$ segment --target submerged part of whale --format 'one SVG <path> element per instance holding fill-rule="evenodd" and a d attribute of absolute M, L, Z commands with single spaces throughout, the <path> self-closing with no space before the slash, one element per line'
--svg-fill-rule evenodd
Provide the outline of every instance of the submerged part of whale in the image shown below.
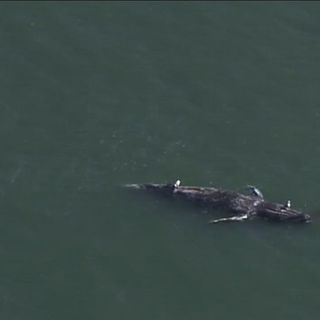
<path fill-rule="evenodd" d="M 198 204 L 207 208 L 220 209 L 233 214 L 233 216 L 218 219 L 210 220 L 209 223 L 240 221 L 251 219 L 256 217 L 278 222 L 295 222 L 306 223 L 311 222 L 311 216 L 291 207 L 291 202 L 287 200 L 286 204 L 282 204 L 265 201 L 263 195 L 256 187 L 248 186 L 251 191 L 250 195 L 243 194 L 238 192 L 230 191 L 212 187 L 181 186 L 181 181 L 177 180 L 175 183 L 161 184 L 145 183 L 147 184 L 128 184 L 124 186 L 135 189 L 144 190 L 170 197 L 179 198 Z"/>

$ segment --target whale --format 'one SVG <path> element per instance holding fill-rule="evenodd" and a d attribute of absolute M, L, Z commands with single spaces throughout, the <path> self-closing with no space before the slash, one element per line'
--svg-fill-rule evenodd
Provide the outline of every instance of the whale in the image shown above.
<path fill-rule="evenodd" d="M 250 185 L 246 187 L 248 192 L 244 193 L 213 187 L 182 186 L 180 179 L 173 183 L 167 183 L 159 184 L 153 183 L 131 184 L 125 184 L 126 188 L 145 191 L 149 193 L 157 194 L 169 198 L 180 199 L 192 203 L 210 210 L 221 210 L 226 213 L 226 216 L 218 219 L 211 219 L 208 223 L 235 222 L 250 220 L 259 218 L 265 220 L 276 222 L 310 223 L 312 220 L 310 215 L 299 210 L 292 208 L 290 199 L 284 203 L 279 203 L 267 201 L 259 189 Z"/>

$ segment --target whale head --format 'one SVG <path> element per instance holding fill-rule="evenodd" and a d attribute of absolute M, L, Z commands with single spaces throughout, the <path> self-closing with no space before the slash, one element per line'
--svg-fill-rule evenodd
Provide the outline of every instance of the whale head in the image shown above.
<path fill-rule="evenodd" d="M 274 203 L 263 202 L 257 206 L 257 216 L 268 219 L 272 221 L 282 221 L 286 222 L 305 223 L 310 223 L 312 220 L 310 215 L 298 210 L 293 209 L 290 204 L 287 203 L 286 205 Z"/>

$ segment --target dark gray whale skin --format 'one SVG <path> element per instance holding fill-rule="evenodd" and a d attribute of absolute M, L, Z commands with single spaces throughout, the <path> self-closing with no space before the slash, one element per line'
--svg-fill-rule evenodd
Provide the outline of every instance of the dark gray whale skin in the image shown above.
<path fill-rule="evenodd" d="M 224 190 L 219 188 L 209 187 L 183 186 L 177 186 L 174 184 L 159 184 L 147 183 L 145 184 L 130 184 L 125 186 L 132 188 L 143 190 L 172 198 L 180 198 L 192 202 L 210 209 L 210 208 L 223 210 L 232 214 L 233 216 L 225 218 L 213 220 L 210 221 L 211 223 L 233 221 L 240 221 L 250 219 L 257 217 L 276 222 L 286 222 L 307 223 L 311 222 L 311 216 L 298 210 L 292 209 L 291 206 L 266 201 L 261 197 L 254 194 L 252 195 L 248 195 L 232 191 Z"/>

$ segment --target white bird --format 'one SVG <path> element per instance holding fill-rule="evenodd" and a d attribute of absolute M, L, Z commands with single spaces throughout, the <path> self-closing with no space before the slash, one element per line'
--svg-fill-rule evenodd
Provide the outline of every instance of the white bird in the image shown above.
<path fill-rule="evenodd" d="M 181 183 L 181 181 L 179 180 L 177 180 L 174 185 L 175 188 L 179 187 Z"/>

